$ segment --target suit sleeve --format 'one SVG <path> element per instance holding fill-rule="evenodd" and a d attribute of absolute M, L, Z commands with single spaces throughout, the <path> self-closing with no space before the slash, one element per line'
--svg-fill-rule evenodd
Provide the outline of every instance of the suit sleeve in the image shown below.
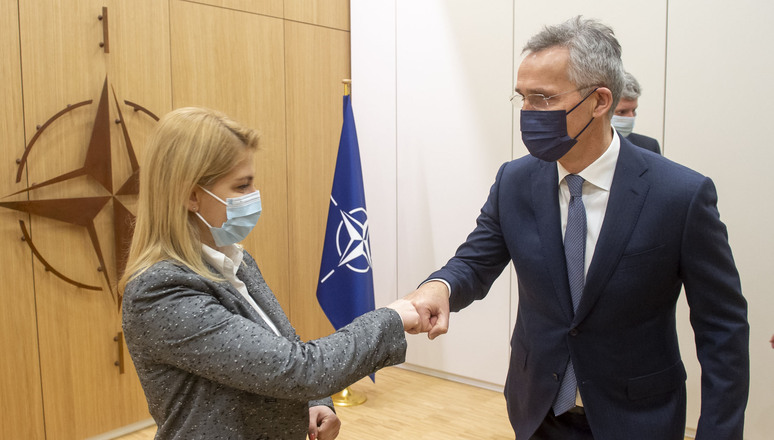
<path fill-rule="evenodd" d="M 682 248 L 681 273 L 690 310 L 690 320 L 694 330 L 697 353 L 702 370 L 701 385 L 701 414 L 696 438 L 742 439 L 744 415 L 749 389 L 749 326 L 747 320 L 747 304 L 742 294 L 739 276 L 732 255 L 725 226 L 721 221 L 717 209 L 717 195 L 712 181 L 706 178 L 694 196 L 689 209 Z"/>
<path fill-rule="evenodd" d="M 202 278 L 179 270 L 165 269 L 146 277 L 142 275 L 127 285 L 124 308 L 124 330 L 128 341 L 132 340 L 132 356 L 141 356 L 154 363 L 166 364 L 230 387 L 266 396 L 309 401 L 326 398 L 378 369 L 403 362 L 405 358 L 406 342 L 401 317 L 393 309 L 383 308 L 365 314 L 331 335 L 307 342 L 276 335 L 265 327 L 226 309 L 208 290 Z M 315 404 L 330 404 L 324 400 Z"/>
<path fill-rule="evenodd" d="M 510 256 L 503 237 L 500 225 L 498 197 L 506 163 L 499 169 L 495 182 L 491 188 L 489 196 L 476 221 L 476 227 L 469 235 L 466 240 L 457 250 L 454 257 L 448 261 L 444 267 L 430 275 L 427 280 L 439 278 L 448 282 L 451 287 L 450 305 L 451 311 L 458 311 L 469 305 L 475 300 L 484 298 L 493 284 L 510 260 Z"/>

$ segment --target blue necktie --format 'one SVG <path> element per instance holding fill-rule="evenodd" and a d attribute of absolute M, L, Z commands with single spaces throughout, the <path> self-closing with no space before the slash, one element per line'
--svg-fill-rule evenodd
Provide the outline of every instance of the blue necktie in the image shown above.
<path fill-rule="evenodd" d="M 582 295 L 585 282 L 585 255 L 586 231 L 586 214 L 582 199 L 582 187 L 584 179 L 578 175 L 570 174 L 565 177 L 565 181 L 568 185 L 571 196 L 568 207 L 568 212 L 564 243 L 565 254 L 569 285 L 574 312 L 576 311 Z M 575 406 L 577 383 L 571 358 L 568 363 L 553 407 L 555 415 L 560 415 Z"/>

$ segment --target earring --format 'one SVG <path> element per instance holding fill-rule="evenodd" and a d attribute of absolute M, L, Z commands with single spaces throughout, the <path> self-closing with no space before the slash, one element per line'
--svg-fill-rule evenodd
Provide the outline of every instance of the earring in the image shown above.
<path fill-rule="evenodd" d="M 192 207 L 192 211 L 195 212 L 199 209 L 196 207 Z"/>

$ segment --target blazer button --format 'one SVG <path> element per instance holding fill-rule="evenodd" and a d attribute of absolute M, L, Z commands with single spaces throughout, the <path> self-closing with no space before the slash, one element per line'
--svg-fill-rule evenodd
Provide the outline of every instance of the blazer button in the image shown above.
<path fill-rule="evenodd" d="M 570 336 L 576 336 L 580 333 L 579 332 L 577 328 L 574 328 L 570 330 L 569 333 Z"/>
<path fill-rule="evenodd" d="M 557 373 L 553 373 L 552 376 L 555 381 L 559 381 L 559 375 Z"/>

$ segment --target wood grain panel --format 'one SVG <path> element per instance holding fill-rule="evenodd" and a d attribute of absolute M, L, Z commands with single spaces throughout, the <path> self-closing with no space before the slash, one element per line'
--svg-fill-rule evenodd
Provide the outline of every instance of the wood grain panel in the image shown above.
<path fill-rule="evenodd" d="M 38 349 L 34 288 L 32 281 L 32 263 L 30 249 L 20 239 L 19 219 L 28 220 L 28 216 L 6 209 L 0 209 L 0 241 L 6 244 L 0 254 L 0 277 L 5 285 L 0 290 L 0 351 L 4 354 L 0 359 L 0 439 L 43 439 L 45 435 Z M 0 52 L 4 54 L 4 60 L 0 67 L 0 131 L 3 135 L 0 152 L 0 196 L 4 197 L 14 190 L 12 177 L 16 174 L 15 160 L 21 156 L 24 148 L 22 93 L 19 35 L 18 6 L 16 2 L 0 2 Z M 23 200 L 25 196 L 17 196 L 7 200 Z"/>
<path fill-rule="evenodd" d="M 276 17 L 282 17 L 283 11 L 283 0 L 179 0 L 195 3 L 210 5 L 228 9 L 265 15 Z"/>
<path fill-rule="evenodd" d="M 110 199 L 94 219 L 96 234 L 110 280 L 115 284 L 112 197 L 128 176 L 126 143 L 119 126 L 112 122 L 118 119 L 117 107 L 124 112 L 130 139 L 137 145 L 143 145 L 145 135 L 155 124 L 151 119 L 136 117 L 122 101 L 117 106 L 113 94 L 162 112 L 171 106 L 168 46 L 168 14 L 163 2 L 141 0 L 132 2 L 131 7 L 117 0 L 89 0 L 67 1 L 47 0 L 35 2 L 21 2 L 20 8 L 25 100 L 26 129 L 28 139 L 35 133 L 36 127 L 69 104 L 91 99 L 93 103 L 70 112 L 43 131 L 28 158 L 29 182 L 43 182 L 83 166 L 94 127 L 99 125 L 97 111 L 106 80 L 108 86 L 106 127 L 109 131 L 113 161 L 100 163 L 100 169 L 113 162 L 112 188 L 106 188 L 90 177 L 81 177 L 32 191 L 29 196 L 37 201 L 103 195 Z M 120 330 L 121 319 L 118 303 L 99 268 L 100 263 L 86 228 L 33 215 L 30 224 L 34 243 L 54 268 L 76 280 L 103 288 L 97 291 L 78 288 L 63 282 L 36 261 L 34 265 L 42 379 L 48 439 L 79 439 L 95 435 L 148 418 L 147 405 L 125 349 L 126 373 L 122 375 L 114 364 L 119 358 L 119 341 L 114 340 Z M 104 5 L 108 8 L 110 53 L 106 53 L 98 44 L 104 40 L 103 22 L 98 19 Z"/>
<path fill-rule="evenodd" d="M 289 20 L 297 21 L 342 30 L 350 30 L 349 0 L 284 0 L 285 18 Z"/>
<path fill-rule="evenodd" d="M 317 302 L 316 291 L 329 202 L 342 121 L 342 104 L 343 88 L 341 80 L 350 76 L 349 33 L 301 23 L 286 22 L 286 67 L 288 130 L 288 176 L 290 239 L 291 320 L 304 340 L 328 335 L 333 329 Z"/>
<path fill-rule="evenodd" d="M 172 67 L 174 87 L 173 102 L 175 108 L 192 105 L 208 107 L 222 111 L 241 123 L 256 129 L 262 133 L 256 161 L 256 187 L 261 191 L 263 211 L 256 228 L 242 244 L 256 259 L 269 285 L 287 312 L 289 306 L 287 205 L 283 31 L 283 20 L 192 3 L 176 2 L 172 5 Z"/>

